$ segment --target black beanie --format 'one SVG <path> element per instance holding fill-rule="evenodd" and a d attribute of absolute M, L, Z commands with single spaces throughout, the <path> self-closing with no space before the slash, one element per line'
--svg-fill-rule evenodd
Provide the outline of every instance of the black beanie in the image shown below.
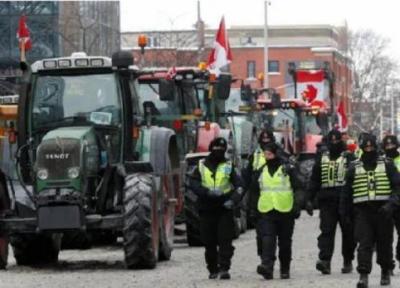
<path fill-rule="evenodd" d="M 341 132 L 335 129 L 333 130 L 332 130 L 328 133 L 327 138 L 328 143 L 331 143 L 334 137 L 337 140 L 341 140 L 342 135 Z"/>
<path fill-rule="evenodd" d="M 224 147 L 224 150 L 228 149 L 227 148 L 227 142 L 225 138 L 221 137 L 218 137 L 216 138 L 210 142 L 209 147 L 209 151 L 211 151 L 215 146 Z"/>
<path fill-rule="evenodd" d="M 372 134 L 364 134 L 360 143 L 359 144 L 360 148 L 363 149 L 368 145 L 371 145 L 375 147 L 376 150 L 377 148 L 377 143 L 376 136 Z"/>
<path fill-rule="evenodd" d="M 388 135 L 383 138 L 383 148 L 388 144 L 394 144 L 398 149 L 399 145 L 397 137 L 394 135 Z"/>
<path fill-rule="evenodd" d="M 278 145 L 276 143 L 272 142 L 270 143 L 264 144 L 262 147 L 263 151 L 269 151 L 273 153 L 274 154 L 276 154 L 278 149 Z"/>

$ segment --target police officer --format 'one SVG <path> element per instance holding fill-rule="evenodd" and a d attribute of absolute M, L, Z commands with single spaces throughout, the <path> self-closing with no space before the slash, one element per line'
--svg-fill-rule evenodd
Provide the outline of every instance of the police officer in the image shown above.
<path fill-rule="evenodd" d="M 200 160 L 198 165 L 190 179 L 190 184 L 194 192 L 199 197 L 198 204 L 200 219 L 200 231 L 202 240 L 205 247 L 205 259 L 209 273 L 209 279 L 230 279 L 229 271 L 234 250 L 232 243 L 235 231 L 234 216 L 233 210 L 240 202 L 242 197 L 243 191 L 241 180 L 231 162 L 226 160 L 225 155 L 227 148 L 227 141 L 223 138 L 216 138 L 210 143 L 209 148 L 210 154 L 204 159 Z"/>
<path fill-rule="evenodd" d="M 293 192 L 296 186 L 294 174 L 294 166 L 282 160 L 277 154 L 279 148 L 276 143 L 263 144 L 264 155 L 267 161 L 265 165 L 255 173 L 255 179 L 250 188 L 251 209 L 255 210 L 258 214 L 258 219 L 256 228 L 257 236 L 261 241 L 262 246 L 261 257 L 261 263 L 257 268 L 257 273 L 261 275 L 266 279 L 272 279 L 274 266 L 277 241 L 279 246 L 280 275 L 281 279 L 286 279 L 290 278 L 290 269 L 292 245 L 292 238 L 294 226 L 294 219 L 300 217 L 300 211 L 299 206 Z"/>
<path fill-rule="evenodd" d="M 400 171 L 400 153 L 398 152 L 399 144 L 397 137 L 394 135 L 386 135 L 383 140 L 382 147 L 385 153 L 386 157 L 392 159 L 398 171 Z M 399 262 L 400 260 L 400 210 L 396 210 L 394 213 L 394 222 L 396 230 L 397 230 L 398 238 L 396 249 L 396 258 Z"/>
<path fill-rule="evenodd" d="M 349 273 L 353 271 L 352 262 L 354 256 L 355 244 L 352 225 L 347 225 L 342 220 L 339 213 L 339 208 L 340 196 L 343 190 L 345 183 L 345 174 L 352 157 L 350 153 L 345 152 L 346 148 L 344 143 L 341 138 L 341 133 L 337 130 L 331 130 L 326 137 L 328 151 L 321 152 L 313 168 L 312 173 L 309 190 L 309 200 L 306 204 L 307 212 L 311 215 L 310 207 L 314 201 L 316 196 L 318 200 L 320 213 L 320 234 L 318 238 L 319 258 L 316 264 L 316 269 L 323 274 L 331 274 L 331 260 L 334 250 L 335 235 L 337 224 L 339 224 L 342 231 L 342 253 L 344 260 L 343 262 L 342 273 Z"/>
<path fill-rule="evenodd" d="M 373 250 L 376 246 L 377 256 L 377 262 L 381 267 L 382 271 L 381 276 L 381 285 L 390 285 L 390 272 L 393 268 L 393 253 L 392 249 L 393 235 L 393 226 L 392 215 L 399 202 L 400 184 L 398 172 L 392 161 L 379 156 L 378 149 L 375 136 L 371 134 L 364 136 L 360 143 L 360 147 L 363 152 L 360 159 L 353 162 L 347 173 L 346 180 L 346 184 L 341 203 L 341 214 L 345 215 L 346 220 L 354 216 L 354 223 L 355 235 L 358 245 L 358 263 L 357 270 L 360 274 L 360 279 L 357 284 L 357 288 L 364 288 L 368 287 L 368 275 L 371 271 Z"/>

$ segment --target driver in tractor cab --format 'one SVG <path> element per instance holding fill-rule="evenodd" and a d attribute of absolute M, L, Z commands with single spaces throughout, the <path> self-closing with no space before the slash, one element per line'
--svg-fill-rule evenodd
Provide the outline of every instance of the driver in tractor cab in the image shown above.
<path fill-rule="evenodd" d="M 201 238 L 205 247 L 205 259 L 209 273 L 209 279 L 230 279 L 229 271 L 234 250 L 232 243 L 235 234 L 234 209 L 241 201 L 243 194 L 242 182 L 240 177 L 232 163 L 225 158 L 225 154 L 228 146 L 227 142 L 223 137 L 219 137 L 210 142 L 209 148 L 210 154 L 204 159 L 200 160 L 190 179 L 190 185 L 194 192 L 198 197 L 198 205 L 200 220 L 200 230 Z"/>
<path fill-rule="evenodd" d="M 331 130 L 326 137 L 328 151 L 324 151 L 318 155 L 312 171 L 311 180 L 308 190 L 308 199 L 306 203 L 307 214 L 312 215 L 313 204 L 316 196 L 318 199 L 320 214 L 320 228 L 321 232 L 318 238 L 319 258 L 316 264 L 316 269 L 323 274 L 331 274 L 331 261 L 334 250 L 335 237 L 337 224 L 339 224 L 342 231 L 342 253 L 344 260 L 342 273 L 349 273 L 353 271 L 352 261 L 354 258 L 355 242 L 353 236 L 353 226 L 346 224 L 340 216 L 339 209 L 340 198 L 344 188 L 345 182 L 345 176 L 350 163 L 354 158 L 351 153 L 346 152 L 346 148 L 345 144 L 342 140 L 340 131 L 336 130 Z"/>

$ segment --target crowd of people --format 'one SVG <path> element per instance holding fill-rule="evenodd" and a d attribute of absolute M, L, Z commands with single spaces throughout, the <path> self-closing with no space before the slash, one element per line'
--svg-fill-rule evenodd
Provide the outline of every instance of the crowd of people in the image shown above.
<path fill-rule="evenodd" d="M 298 195 L 298 191 L 302 191 L 297 171 L 298 167 L 295 158 L 285 152 L 276 141 L 272 131 L 265 130 L 260 133 L 257 148 L 248 160 L 248 164 L 241 172 L 232 162 L 225 158 L 227 143 L 224 138 L 216 138 L 209 145 L 210 154 L 198 164 L 189 181 L 192 189 L 198 196 L 201 235 L 205 248 L 205 258 L 210 279 L 231 279 L 229 272 L 234 251 L 232 243 L 234 236 L 234 210 L 243 200 L 244 193 L 248 193 L 247 201 L 249 217 L 256 228 L 257 252 L 260 258 L 260 263 L 256 268 L 256 272 L 266 279 L 274 279 L 274 265 L 278 254 L 281 280 L 290 278 L 290 268 L 292 257 L 292 237 L 295 226 L 295 220 L 300 217 L 302 207 L 312 217 L 315 208 L 319 208 L 320 232 L 318 239 L 319 254 L 316 263 L 316 269 L 326 275 L 331 274 L 331 261 L 334 250 L 336 229 L 339 224 L 342 234 L 342 250 L 343 262 L 342 273 L 351 273 L 353 269 L 353 262 L 356 253 L 358 278 L 357 288 L 368 288 L 368 276 L 371 272 L 373 251 L 377 252 L 377 262 L 381 269 L 381 286 L 390 285 L 392 273 L 395 263 L 392 250 L 394 226 L 400 234 L 400 165 L 399 142 L 395 135 L 386 135 L 380 144 L 374 134 L 364 133 L 360 134 L 357 146 L 338 130 L 331 130 L 318 147 L 310 179 L 307 184 L 306 195 Z M 398 240 L 395 257 L 400 263 L 400 245 Z"/>

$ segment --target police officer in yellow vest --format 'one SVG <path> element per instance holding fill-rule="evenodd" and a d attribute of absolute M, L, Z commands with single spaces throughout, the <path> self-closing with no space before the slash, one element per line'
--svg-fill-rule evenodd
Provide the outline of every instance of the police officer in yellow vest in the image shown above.
<path fill-rule="evenodd" d="M 390 285 L 390 272 L 393 268 L 393 253 L 392 249 L 393 235 L 393 227 L 392 214 L 399 204 L 400 182 L 400 176 L 392 160 L 379 156 L 377 149 L 376 137 L 370 134 L 363 137 L 360 146 L 363 152 L 360 159 L 352 163 L 346 176 L 346 184 L 341 203 L 341 214 L 347 218 L 354 217 L 354 228 L 356 240 L 358 244 L 357 257 L 358 263 L 357 270 L 360 274 L 360 279 L 357 284 L 357 288 L 364 288 L 368 287 L 368 276 L 371 272 L 373 251 L 376 246 L 377 254 L 377 262 L 381 267 L 381 285 Z"/>
<path fill-rule="evenodd" d="M 355 244 L 352 225 L 346 225 L 340 216 L 339 211 L 339 207 L 340 197 L 345 184 L 345 174 L 351 161 L 354 160 L 354 156 L 346 151 L 345 143 L 342 141 L 340 131 L 331 129 L 326 138 L 328 150 L 321 153 L 317 159 L 313 167 L 309 189 L 309 193 L 310 197 L 306 207 L 309 211 L 309 206 L 314 202 L 314 198 L 317 197 L 319 206 L 320 228 L 321 233 L 318 238 L 319 258 L 316 264 L 316 269 L 323 274 L 331 274 L 331 260 L 334 252 L 335 236 L 338 223 L 342 232 L 342 249 L 343 263 L 342 273 L 348 273 L 352 272 L 352 261 L 354 258 Z"/>
<path fill-rule="evenodd" d="M 272 279 L 274 266 L 277 242 L 279 246 L 280 277 L 287 280 L 290 276 L 290 270 L 292 242 L 292 238 L 294 226 L 294 219 L 300 217 L 300 210 L 294 195 L 294 190 L 296 186 L 294 174 L 294 166 L 284 162 L 277 154 L 279 148 L 276 143 L 270 143 L 263 146 L 264 154 L 267 161 L 265 165 L 255 173 L 257 181 L 253 181 L 249 191 L 250 197 L 251 208 L 258 213 L 258 219 L 256 229 L 257 235 L 261 240 L 262 246 L 261 263 L 257 268 L 257 273 L 261 275 L 266 279 Z"/>
<path fill-rule="evenodd" d="M 398 171 L 400 172 L 400 153 L 398 152 L 399 144 L 397 137 L 394 135 L 388 135 L 383 138 L 382 144 L 386 157 L 392 159 Z M 395 227 L 397 231 L 398 239 L 396 247 L 396 255 L 395 255 L 397 260 L 400 261 L 400 210 L 396 210 L 394 213 L 394 221 Z"/>
<path fill-rule="evenodd" d="M 242 198 L 243 190 L 241 180 L 232 163 L 225 159 L 225 153 L 227 149 L 227 141 L 223 138 L 216 138 L 210 143 L 209 148 L 210 154 L 204 159 L 200 160 L 198 166 L 193 173 L 189 184 L 198 197 L 198 205 L 200 220 L 200 231 L 202 240 L 205 247 L 205 259 L 209 273 L 209 279 L 230 279 L 229 271 L 234 250 L 232 243 L 235 234 L 234 213 L 233 209 L 239 204 Z"/>

